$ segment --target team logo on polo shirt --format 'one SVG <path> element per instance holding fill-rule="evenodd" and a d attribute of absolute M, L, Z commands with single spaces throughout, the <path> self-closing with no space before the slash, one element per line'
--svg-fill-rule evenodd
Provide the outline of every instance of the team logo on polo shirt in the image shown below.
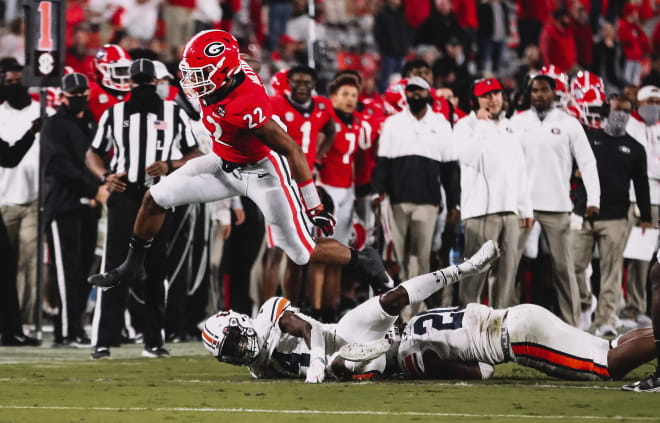
<path fill-rule="evenodd" d="M 511 134 L 513 133 L 513 129 L 510 127 L 505 127 L 505 131 Z"/>
<path fill-rule="evenodd" d="M 285 120 L 288 122 L 292 122 L 294 119 L 294 115 L 291 111 L 285 113 Z"/>
<path fill-rule="evenodd" d="M 631 152 L 630 148 L 629 147 L 624 145 L 620 145 L 618 150 L 625 154 L 630 154 Z"/>
<path fill-rule="evenodd" d="M 551 133 L 555 135 L 559 135 L 561 132 L 559 128 L 552 128 L 551 131 Z"/>

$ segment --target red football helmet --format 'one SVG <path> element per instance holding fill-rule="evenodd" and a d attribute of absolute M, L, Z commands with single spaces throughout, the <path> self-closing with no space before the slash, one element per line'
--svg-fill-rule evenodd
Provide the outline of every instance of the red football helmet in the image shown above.
<path fill-rule="evenodd" d="M 385 108 L 385 112 L 387 115 L 391 115 L 401 111 L 406 107 L 407 103 L 405 92 L 405 88 L 407 84 L 407 79 L 404 78 L 389 86 L 386 91 L 385 96 L 385 100 L 384 104 Z"/>
<path fill-rule="evenodd" d="M 131 59 L 127 52 L 123 48 L 118 45 L 112 44 L 106 44 L 97 51 L 94 62 L 97 79 L 103 86 L 118 91 L 126 92 L 130 90 L 130 81 L 129 68 L 131 63 Z"/>
<path fill-rule="evenodd" d="M 579 71 L 571 83 L 571 95 L 576 99 L 581 98 L 588 89 L 594 88 L 600 91 L 605 91 L 605 86 L 604 81 L 597 75 L 588 71 Z"/>
<path fill-rule="evenodd" d="M 288 69 L 282 69 L 273 75 L 270 82 L 272 90 L 273 95 L 289 95 L 291 92 L 288 82 L 288 78 L 287 77 L 288 73 Z"/>
<path fill-rule="evenodd" d="M 189 98 L 197 98 L 206 96 L 222 86 L 241 69 L 241 59 L 237 40 L 228 32 L 221 30 L 208 30 L 198 33 L 189 40 L 184 49 L 179 68 L 182 73 L 181 86 Z"/>
<path fill-rule="evenodd" d="M 559 70 L 556 66 L 552 65 L 548 65 L 541 68 L 540 74 L 546 75 L 552 77 L 556 82 L 556 89 L 557 93 L 568 93 L 568 76 L 564 73 Z"/>
<path fill-rule="evenodd" d="M 596 88 L 590 88 L 583 92 L 583 95 L 575 100 L 579 114 L 578 118 L 580 119 L 582 123 L 591 128 L 600 128 L 602 123 L 603 115 L 603 107 L 607 101 L 606 95 L 603 91 Z"/>

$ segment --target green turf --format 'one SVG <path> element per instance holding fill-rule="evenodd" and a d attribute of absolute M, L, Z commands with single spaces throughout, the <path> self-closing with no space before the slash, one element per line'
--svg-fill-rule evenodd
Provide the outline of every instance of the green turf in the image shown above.
<path fill-rule="evenodd" d="M 603 421 L 622 415 L 622 421 L 660 421 L 660 394 L 633 394 L 620 391 L 621 382 L 597 383 L 575 383 L 549 378 L 535 371 L 510 364 L 498 366 L 493 378 L 486 382 L 431 381 L 413 382 L 403 380 L 349 384 L 343 383 L 308 385 L 296 380 L 253 381 L 246 369 L 218 363 L 205 353 L 200 344 L 171 345 L 174 357 L 169 359 L 139 359 L 139 346 L 112 349 L 113 360 L 94 362 L 88 359 L 89 351 L 71 350 L 0 348 L 0 385 L 0 422 L 237 422 L 258 422 L 265 423 L 311 421 L 329 422 L 488 421 L 586 421 L 579 416 L 590 416 L 589 421 Z M 630 380 L 647 375 L 654 367 L 646 364 L 629 376 Z"/>

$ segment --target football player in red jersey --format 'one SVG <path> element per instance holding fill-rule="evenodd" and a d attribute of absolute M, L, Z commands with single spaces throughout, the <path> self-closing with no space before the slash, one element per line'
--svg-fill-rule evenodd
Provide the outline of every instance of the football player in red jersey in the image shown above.
<path fill-rule="evenodd" d="M 362 126 L 362 119 L 357 111 L 358 97 L 360 86 L 357 78 L 352 75 L 341 74 L 329 84 L 330 95 L 335 114 L 336 135 L 332 147 L 322 159 L 319 173 L 320 183 L 333 200 L 337 221 L 334 238 L 344 244 L 349 242 L 352 229 L 353 204 L 355 199 L 354 186 L 354 158 Z M 310 290 L 310 302 L 313 309 L 317 310 L 322 319 L 326 321 L 333 321 L 335 302 L 340 290 L 341 272 L 341 266 L 329 266 L 321 264 L 314 264 L 309 266 Z"/>
<path fill-rule="evenodd" d="M 324 97 L 311 95 L 316 82 L 316 72 L 308 66 L 295 66 L 283 75 L 278 71 L 279 78 L 286 78 L 284 82 L 278 82 L 277 86 L 286 85 L 287 90 L 271 97 L 273 112 L 287 128 L 287 132 L 300 147 L 307 158 L 309 168 L 313 171 L 317 157 L 323 157 L 332 146 L 335 135 L 334 113 L 330 101 Z M 267 246 L 262 291 L 263 300 L 270 298 L 275 295 L 279 284 L 279 268 L 282 258 L 283 250 L 274 244 L 271 234 L 271 227 L 266 225 Z M 294 305 L 298 305 L 301 286 L 302 268 L 288 259 L 285 277 L 285 292 Z"/>
<path fill-rule="evenodd" d="M 131 59 L 127 52 L 120 45 L 110 44 L 106 44 L 97 51 L 94 61 L 97 82 L 89 81 L 90 90 L 89 101 L 89 108 L 93 115 L 95 120 L 98 122 L 104 111 L 114 105 L 124 100 L 125 96 L 130 92 L 129 71 Z"/>
<path fill-rule="evenodd" d="M 163 224 L 166 210 L 175 206 L 189 203 L 214 201 L 238 195 L 247 196 L 258 205 L 271 229 L 274 240 L 297 265 L 312 262 L 345 265 L 366 279 L 379 293 L 392 284 L 376 251 L 370 248 L 357 252 L 334 240 L 325 238 L 313 239 L 310 224 L 318 226 L 326 235 L 333 234 L 334 217 L 323 208 L 306 159 L 301 149 L 272 117 L 272 109 L 261 80 L 240 57 L 237 41 L 230 33 L 220 30 L 209 30 L 198 33 L 186 44 L 179 67 L 182 73 L 181 85 L 189 98 L 198 98 L 201 104 L 203 123 L 213 137 L 213 153 L 192 160 L 147 191 L 135 222 L 127 258 L 119 267 L 108 272 L 90 277 L 88 282 L 103 288 L 113 287 L 122 282 L 141 282 L 144 278 L 144 259 L 151 242 Z"/>

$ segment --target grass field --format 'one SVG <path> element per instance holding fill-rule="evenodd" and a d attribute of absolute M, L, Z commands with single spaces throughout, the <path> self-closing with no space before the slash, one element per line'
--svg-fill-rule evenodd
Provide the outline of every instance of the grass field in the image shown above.
<path fill-rule="evenodd" d="M 425 422 L 448 421 L 473 422 L 536 421 L 660 421 L 660 394 L 633 394 L 620 391 L 621 382 L 597 383 L 578 383 L 556 380 L 532 370 L 508 364 L 497 367 L 493 378 L 487 382 L 431 381 L 415 382 L 400 380 L 386 382 L 305 384 L 297 380 L 254 381 L 246 369 L 221 364 L 210 357 L 199 343 L 169 345 L 174 356 L 169 359 L 138 359 L 141 346 L 126 346 L 112 350 L 113 359 L 96 362 L 89 360 L 89 350 L 65 350 L 45 348 L 0 348 L 0 422 L 254 422 L 266 423 L 312 421 L 327 422 Z M 654 367 L 648 363 L 631 374 L 629 380 L 647 375 Z"/>

